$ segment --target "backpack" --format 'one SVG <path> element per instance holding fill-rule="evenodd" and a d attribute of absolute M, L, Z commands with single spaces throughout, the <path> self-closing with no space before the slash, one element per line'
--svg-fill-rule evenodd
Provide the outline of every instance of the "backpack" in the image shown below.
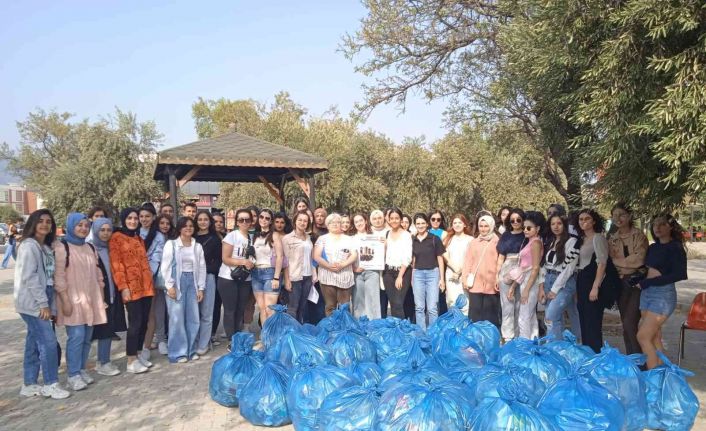
<path fill-rule="evenodd" d="M 65 268 L 68 268 L 70 259 L 70 250 L 68 244 L 68 243 L 65 239 L 61 239 L 60 241 L 63 245 L 65 250 L 66 256 Z M 86 242 L 86 244 L 90 246 L 95 255 L 96 251 L 94 245 L 90 243 Z"/>

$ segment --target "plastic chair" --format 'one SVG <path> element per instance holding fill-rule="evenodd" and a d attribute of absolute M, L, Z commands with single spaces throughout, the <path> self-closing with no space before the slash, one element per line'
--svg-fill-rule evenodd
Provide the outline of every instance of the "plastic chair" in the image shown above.
<path fill-rule="evenodd" d="M 702 292 L 697 294 L 692 302 L 687 318 L 681 325 L 679 342 L 678 365 L 680 365 L 681 361 L 684 357 L 685 331 L 688 330 L 695 330 L 706 331 L 706 292 Z"/>

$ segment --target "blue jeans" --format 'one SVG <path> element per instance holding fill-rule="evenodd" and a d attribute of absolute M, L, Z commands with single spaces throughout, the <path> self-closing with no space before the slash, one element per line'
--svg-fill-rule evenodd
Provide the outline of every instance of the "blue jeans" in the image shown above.
<path fill-rule="evenodd" d="M 292 282 L 292 290 L 289 294 L 289 302 L 287 310 L 287 313 L 296 319 L 301 323 L 304 323 L 304 316 L 308 301 L 308 297 L 312 288 L 312 276 L 302 277 L 302 280 Z"/>
<path fill-rule="evenodd" d="M 44 385 L 49 385 L 58 382 L 58 358 L 57 339 L 52 327 L 51 321 L 47 320 L 42 320 L 37 317 L 25 314 L 19 314 L 27 326 L 27 332 L 25 344 L 23 365 L 24 385 L 30 385 L 37 384 L 40 368 L 42 372 Z"/>
<path fill-rule="evenodd" d="M 545 306 L 545 322 L 547 326 L 547 335 L 552 335 L 557 340 L 563 339 L 563 315 L 565 310 L 568 313 L 571 326 L 571 331 L 579 340 L 581 337 L 580 322 L 578 314 L 577 305 L 575 296 L 576 292 L 576 276 L 572 275 L 567 281 L 565 285 L 557 294 L 553 301 L 547 298 Z M 549 293 L 556 280 L 558 275 L 553 273 L 547 273 L 545 277 L 544 286 L 545 295 Z"/>
<path fill-rule="evenodd" d="M 111 362 L 110 357 L 111 350 L 112 340 L 111 338 L 105 338 L 103 339 L 99 339 L 97 343 L 97 354 L 98 362 L 102 365 L 106 364 Z"/>
<path fill-rule="evenodd" d="M 166 300 L 169 318 L 168 353 L 169 360 L 173 363 L 182 358 L 190 359 L 194 353 L 195 342 L 199 331 L 199 308 L 196 293 L 196 288 L 193 277 L 193 273 L 189 272 L 182 272 L 180 276 L 180 287 L 181 295 L 178 301 L 167 297 Z"/>
<path fill-rule="evenodd" d="M 205 350 L 209 348 L 213 322 L 213 315 L 216 289 L 215 274 L 207 274 L 206 284 L 202 301 L 199 304 L 200 323 L 196 345 L 196 350 Z"/>
<path fill-rule="evenodd" d="M 414 269 L 412 285 L 415 307 L 416 323 L 424 330 L 427 328 L 425 310 L 428 315 L 429 325 L 433 324 L 438 316 L 439 284 L 440 277 L 438 268 L 426 270 Z"/>
<path fill-rule="evenodd" d="M 66 357 L 68 372 L 70 377 L 80 374 L 81 369 L 85 371 L 91 347 L 91 340 L 93 327 L 88 325 L 66 325 L 67 340 L 66 345 Z"/>
<path fill-rule="evenodd" d="M 261 293 L 279 295 L 279 289 L 274 291 L 272 283 L 275 273 L 275 268 L 269 267 L 267 268 L 253 268 L 251 272 L 251 277 L 252 289 L 254 293 Z"/>
<path fill-rule="evenodd" d="M 11 257 L 16 260 L 16 246 L 15 242 L 10 243 L 9 239 L 8 241 L 5 250 L 4 255 L 1 266 L 4 270 L 5 269 L 7 268 Z"/>

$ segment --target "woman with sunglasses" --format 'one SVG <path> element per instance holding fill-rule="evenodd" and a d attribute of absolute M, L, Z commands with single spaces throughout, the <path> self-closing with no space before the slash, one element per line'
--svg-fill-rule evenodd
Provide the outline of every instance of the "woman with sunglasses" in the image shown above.
<path fill-rule="evenodd" d="M 651 232 L 656 241 L 649 246 L 645 260 L 648 270 L 646 278 L 638 282 L 641 290 L 640 307 L 642 318 L 637 337 L 643 352 L 647 355 L 647 369 L 652 369 L 662 363 L 655 352 L 660 351 L 664 352 L 664 347 L 662 343 L 662 327 L 666 321 L 676 308 L 677 298 L 675 283 L 687 279 L 687 260 L 682 226 L 669 214 L 662 214 L 653 218 L 651 225 Z"/>
<path fill-rule="evenodd" d="M 498 281 L 500 295 L 502 315 L 501 333 L 503 338 L 506 342 L 519 336 L 518 319 L 519 319 L 520 301 L 510 300 L 509 293 L 513 283 L 509 278 L 510 272 L 519 272 L 519 253 L 526 241 L 523 225 L 525 217 L 524 211 L 518 208 L 514 208 L 510 212 L 505 222 L 505 231 L 501 236 L 497 245 L 498 258 L 497 265 Z"/>
<path fill-rule="evenodd" d="M 250 275 L 241 280 L 234 280 L 231 275 L 233 269 L 238 266 L 242 266 L 249 271 L 254 267 L 253 257 L 248 252 L 252 246 L 252 242 L 248 232 L 252 221 L 251 212 L 247 209 L 238 209 L 235 216 L 237 228 L 226 235 L 222 242 L 222 263 L 219 270 L 217 284 L 217 288 L 223 303 L 223 325 L 227 339 L 230 340 L 233 334 L 242 330 L 243 324 L 243 318 L 248 297 L 252 294 L 251 279 Z"/>
<path fill-rule="evenodd" d="M 418 213 L 413 217 L 417 233 L 413 239 L 412 256 L 413 279 L 412 284 L 415 305 L 416 323 L 425 331 L 428 325 L 432 325 L 438 316 L 439 291 L 445 291 L 445 281 L 441 276 L 444 272 L 444 264 L 443 255 L 446 251 L 441 239 L 427 231 L 429 225 L 427 217 L 424 213 Z"/>
<path fill-rule="evenodd" d="M 428 232 L 436 236 L 440 239 L 444 240 L 447 234 L 446 230 L 447 228 L 445 220 L 443 213 L 440 210 L 436 209 L 430 213 L 426 219 L 429 221 L 429 227 Z M 416 221 L 415 223 L 414 223 L 416 228 Z"/>
<path fill-rule="evenodd" d="M 277 303 L 280 290 L 280 281 L 284 286 L 284 280 L 280 280 L 283 266 L 283 256 L 281 238 L 272 228 L 272 223 L 274 219 L 274 213 L 268 209 L 262 209 L 259 214 L 255 237 L 253 244 L 255 251 L 255 267 L 252 272 L 252 288 L 260 313 L 260 324 L 264 326 L 265 322 L 274 312 L 268 307 Z"/>

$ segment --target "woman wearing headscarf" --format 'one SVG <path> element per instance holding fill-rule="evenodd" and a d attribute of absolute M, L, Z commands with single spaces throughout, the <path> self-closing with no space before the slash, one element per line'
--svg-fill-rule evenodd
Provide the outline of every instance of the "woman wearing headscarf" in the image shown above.
<path fill-rule="evenodd" d="M 473 321 L 480 321 L 487 320 L 500 328 L 500 313 L 501 307 L 497 271 L 497 261 L 498 257 L 497 244 L 499 239 L 495 231 L 495 219 L 490 215 L 483 215 L 477 220 L 478 236 L 470 242 L 466 253 L 462 271 L 461 279 L 465 289 L 469 290 L 469 318 Z"/>
<path fill-rule="evenodd" d="M 91 229 L 92 234 L 89 242 L 93 244 L 98 256 L 98 266 L 103 276 L 104 282 L 104 295 L 106 306 L 107 323 L 98 325 L 93 328 L 92 340 L 97 340 L 97 352 L 98 362 L 97 373 L 106 376 L 114 376 L 120 374 L 119 369 L 111 363 L 110 357 L 112 340 L 117 332 L 127 331 L 124 306 L 114 282 L 111 270 L 109 248 L 108 243 L 113 233 L 113 225 L 111 220 L 107 218 L 98 218 L 93 221 Z"/>
<path fill-rule="evenodd" d="M 128 318 L 128 327 L 126 341 L 126 352 L 128 359 L 127 371 L 136 374 L 146 372 L 152 364 L 148 361 L 137 357 L 138 350 L 143 346 L 148 323 L 151 304 L 154 293 L 153 274 L 150 268 L 144 243 L 139 234 L 140 223 L 138 210 L 134 208 L 126 208 L 121 211 L 120 218 L 122 227 L 111 236 L 109 243 L 109 250 L 111 266 L 114 281 L 127 310 Z"/>
<path fill-rule="evenodd" d="M 65 326 L 67 334 L 66 355 L 68 374 L 68 383 L 71 389 L 78 391 L 86 388 L 94 379 L 88 374 L 86 367 L 91 346 L 93 326 L 107 323 L 103 293 L 104 283 L 103 276 L 98 267 L 98 258 L 94 248 L 85 241 L 90 229 L 90 222 L 85 214 L 69 213 L 66 223 L 66 236 L 59 242 L 55 242 L 53 247 L 56 258 L 56 271 L 54 275 L 54 287 L 58 295 L 57 324 Z"/>

